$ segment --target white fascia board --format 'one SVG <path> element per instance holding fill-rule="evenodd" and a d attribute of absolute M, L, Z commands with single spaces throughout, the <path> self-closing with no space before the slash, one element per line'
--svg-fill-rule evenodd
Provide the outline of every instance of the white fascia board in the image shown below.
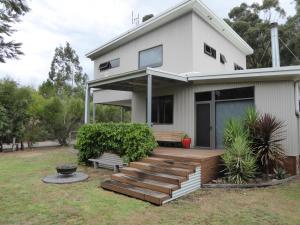
<path fill-rule="evenodd" d="M 178 74 L 165 71 L 159 70 L 160 69 L 147 68 L 146 73 L 150 75 L 156 76 L 164 78 L 186 82 L 188 82 L 187 76 L 183 74 Z"/>
<path fill-rule="evenodd" d="M 114 49 L 148 32 L 152 31 L 152 30 L 180 17 L 188 12 L 194 11 L 202 18 L 222 35 L 231 42 L 245 54 L 249 55 L 253 53 L 253 49 L 227 24 L 224 20 L 220 18 L 213 12 L 200 0 L 186 0 L 172 8 L 167 10 L 156 16 L 150 19 L 138 26 L 124 33 L 108 42 L 102 46 L 86 54 L 86 57 L 93 59 L 97 57 L 97 55 L 101 55 Z"/>
<path fill-rule="evenodd" d="M 217 80 L 219 81 L 233 79 L 237 81 L 242 80 L 246 80 L 269 79 L 286 79 L 299 80 L 300 78 L 300 66 L 287 66 L 289 67 L 271 68 L 256 69 L 246 70 L 234 71 L 230 73 L 222 74 L 203 74 L 195 72 L 187 73 L 188 81 L 210 81 Z"/>
<path fill-rule="evenodd" d="M 135 78 L 140 77 L 146 76 L 146 70 L 135 70 L 137 71 L 133 71 L 125 73 L 114 75 L 111 76 L 98 79 L 89 81 L 88 84 L 90 88 L 96 87 L 100 85 L 110 84 L 111 83 L 127 80 Z"/>

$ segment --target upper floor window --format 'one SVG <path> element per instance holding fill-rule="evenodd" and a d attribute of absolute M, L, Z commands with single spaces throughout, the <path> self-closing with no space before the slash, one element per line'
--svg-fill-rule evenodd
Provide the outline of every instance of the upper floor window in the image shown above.
<path fill-rule="evenodd" d="M 100 72 L 102 72 L 110 69 L 115 68 L 120 66 L 120 60 L 119 58 L 117 59 L 111 60 L 100 64 L 99 68 Z"/>
<path fill-rule="evenodd" d="M 235 63 L 234 64 L 234 70 L 244 70 L 244 68 Z"/>
<path fill-rule="evenodd" d="M 144 69 L 148 67 L 157 67 L 162 66 L 163 62 L 163 46 L 161 45 L 149 49 L 143 50 L 139 52 L 139 69 Z"/>
<path fill-rule="evenodd" d="M 224 64 L 227 62 L 226 57 L 222 54 L 220 54 L 220 61 L 223 65 Z"/>
<path fill-rule="evenodd" d="M 216 58 L 216 50 L 205 43 L 204 44 L 204 53 L 214 58 Z"/>

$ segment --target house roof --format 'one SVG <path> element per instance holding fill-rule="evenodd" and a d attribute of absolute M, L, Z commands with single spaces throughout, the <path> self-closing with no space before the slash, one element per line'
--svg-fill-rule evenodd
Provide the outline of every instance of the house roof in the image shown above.
<path fill-rule="evenodd" d="M 267 81 L 272 81 L 287 80 L 300 81 L 300 66 L 287 66 L 283 67 L 274 68 L 272 67 L 268 68 L 250 69 L 244 70 L 240 70 L 224 73 L 215 73 L 205 74 L 197 72 L 192 72 L 184 74 L 188 79 L 188 81 L 192 81 L 200 83 L 206 83 L 229 82 L 244 82 Z"/>
<path fill-rule="evenodd" d="M 146 75 L 153 75 L 155 86 L 160 89 L 164 85 L 175 85 L 177 84 L 182 85 L 192 83 L 213 83 L 238 82 L 247 82 L 270 81 L 285 81 L 289 80 L 296 81 L 300 81 L 300 66 L 285 66 L 287 67 L 273 68 L 252 69 L 246 70 L 234 71 L 226 73 L 212 74 L 204 74 L 196 72 L 193 72 L 181 74 L 177 74 L 157 69 L 149 68 L 142 70 L 137 70 L 112 76 L 102 78 L 95 80 L 89 81 L 88 84 L 90 88 L 97 88 L 117 90 L 123 90 L 132 91 L 138 88 L 146 88 L 147 84 Z"/>
<path fill-rule="evenodd" d="M 136 27 L 122 34 L 96 49 L 86 54 L 86 56 L 92 60 L 108 52 L 141 36 L 171 21 L 187 13 L 193 11 L 196 13 L 204 20 L 227 39 L 235 46 L 247 55 L 253 54 L 253 49 L 227 24 L 224 20 L 220 18 L 212 11 L 200 0 L 186 0 L 181 3 L 177 5 L 150 19 Z"/>

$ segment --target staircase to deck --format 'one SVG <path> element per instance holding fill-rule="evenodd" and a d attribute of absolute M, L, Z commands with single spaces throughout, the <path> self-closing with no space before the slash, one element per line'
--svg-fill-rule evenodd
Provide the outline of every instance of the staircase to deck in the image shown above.
<path fill-rule="evenodd" d="M 161 205 L 168 202 L 199 189 L 201 185 L 201 177 L 200 164 L 195 162 L 165 158 L 158 155 L 153 155 L 153 157 L 149 157 L 137 162 L 130 163 L 129 167 L 125 167 L 120 170 L 120 173 L 112 174 L 111 179 L 101 183 L 102 188 L 132 197 L 153 203 L 157 205 Z"/>

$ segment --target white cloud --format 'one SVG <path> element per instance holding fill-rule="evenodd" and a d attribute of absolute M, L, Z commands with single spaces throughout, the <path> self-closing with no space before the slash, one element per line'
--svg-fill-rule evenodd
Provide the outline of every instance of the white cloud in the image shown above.
<path fill-rule="evenodd" d="M 18 32 L 13 35 L 14 39 L 23 43 L 22 50 L 25 54 L 20 60 L 10 60 L 4 64 L 0 64 L 0 78 L 4 77 L 8 75 L 23 85 L 30 85 L 36 87 L 47 79 L 51 61 L 53 57 L 55 46 L 64 45 L 67 40 L 77 52 L 80 58 L 81 64 L 86 72 L 92 77 L 92 62 L 84 57 L 87 52 L 103 44 L 110 39 L 132 27 L 131 20 L 131 11 L 139 12 L 141 16 L 147 14 L 152 13 L 157 14 L 166 9 L 182 1 L 180 0 L 166 0 L 162 1 L 156 0 L 89 0 L 82 1 L 66 0 L 40 0 L 38 1 L 28 1 L 32 11 L 26 15 L 21 23 L 17 25 Z M 203 0 L 219 17 L 226 17 L 230 9 L 238 5 L 242 2 L 252 3 L 252 0 L 229 0 L 225 1 L 215 0 Z M 291 15 L 294 11 L 293 0 L 281 0 L 281 4 Z"/>

